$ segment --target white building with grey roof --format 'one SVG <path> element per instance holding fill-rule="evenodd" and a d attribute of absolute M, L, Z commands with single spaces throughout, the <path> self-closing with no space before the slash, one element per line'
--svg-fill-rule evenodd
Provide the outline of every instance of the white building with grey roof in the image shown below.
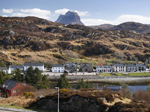
<path fill-rule="evenodd" d="M 44 64 L 42 63 L 25 63 L 24 66 L 24 71 L 28 71 L 27 70 L 31 65 L 33 68 L 33 69 L 37 68 L 41 71 L 44 71 Z"/>
<path fill-rule="evenodd" d="M 10 74 L 11 72 L 11 71 L 10 67 L 0 67 L 0 71 L 5 72 L 3 73 Z"/>
<path fill-rule="evenodd" d="M 126 72 L 126 64 L 114 64 L 113 67 L 113 72 Z"/>
<path fill-rule="evenodd" d="M 110 65 L 97 65 L 96 68 L 96 72 L 100 72 L 101 73 L 106 72 L 104 73 L 112 72 L 112 66 Z"/>
<path fill-rule="evenodd" d="M 53 64 L 52 67 L 52 72 L 55 73 L 63 73 L 65 69 L 64 65 L 62 64 Z"/>
<path fill-rule="evenodd" d="M 16 69 L 20 69 L 22 72 L 24 70 L 24 66 L 22 65 L 11 65 L 10 67 L 11 71 L 15 71 Z"/>

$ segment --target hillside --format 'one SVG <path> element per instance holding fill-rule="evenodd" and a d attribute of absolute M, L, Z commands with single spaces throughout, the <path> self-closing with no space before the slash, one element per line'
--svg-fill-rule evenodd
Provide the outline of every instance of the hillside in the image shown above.
<path fill-rule="evenodd" d="M 64 25 L 59 23 L 55 23 L 42 19 L 34 17 L 0 17 L 0 48 L 1 52 L 0 59 L 3 62 L 7 62 L 17 64 L 21 64 L 25 62 L 41 62 L 49 64 L 56 63 L 61 63 L 74 61 L 79 62 L 95 62 L 93 63 L 103 62 L 106 60 L 117 60 L 134 61 L 137 57 L 139 61 L 145 62 L 146 58 L 149 58 L 150 54 L 150 35 L 146 35 L 129 31 L 121 30 L 123 31 L 118 31 L 96 30 L 89 27 L 78 25 Z"/>
<path fill-rule="evenodd" d="M 99 29 L 108 30 L 116 25 L 106 24 L 101 24 L 103 25 L 90 26 L 88 26 L 94 29 Z"/>
<path fill-rule="evenodd" d="M 109 30 L 128 30 L 135 31 L 141 33 L 149 33 L 150 31 L 150 25 L 143 24 L 134 22 L 126 22 L 124 23 L 123 23 L 119 25 L 109 28 Z"/>

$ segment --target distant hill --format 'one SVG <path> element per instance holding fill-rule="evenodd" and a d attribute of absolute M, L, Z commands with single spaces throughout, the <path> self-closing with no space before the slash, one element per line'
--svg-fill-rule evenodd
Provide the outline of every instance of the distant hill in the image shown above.
<path fill-rule="evenodd" d="M 100 29 L 107 30 L 115 26 L 116 25 L 106 24 L 101 24 L 103 25 L 93 26 L 88 26 L 91 27 L 94 29 Z"/>
<path fill-rule="evenodd" d="M 138 23 L 136 22 L 126 22 L 124 23 L 123 23 L 119 25 L 109 28 L 109 30 L 126 30 L 135 31 L 141 33 L 146 33 L 150 32 L 150 25 Z"/>
<path fill-rule="evenodd" d="M 140 27 L 148 30 L 148 26 L 140 24 L 125 24 L 121 25 L 118 29 L 122 30 L 117 30 L 118 26 L 112 27 L 116 29 L 112 30 L 99 30 L 91 28 L 86 26 L 80 25 L 64 25 L 59 23 L 55 23 L 47 20 L 35 17 L 0 17 L 0 62 L 6 62 L 16 64 L 22 64 L 25 62 L 42 62 L 50 65 L 55 64 L 62 64 L 66 62 L 91 63 L 89 62 L 98 63 L 102 63 L 106 60 L 117 60 L 134 61 L 137 57 L 138 60 L 143 62 L 150 57 L 150 34 L 143 35 L 132 31 L 128 31 L 127 29 L 134 30 L 140 29 Z M 134 29 L 130 29 L 133 27 L 134 25 Z M 126 31 L 124 29 L 127 27 Z"/>
<path fill-rule="evenodd" d="M 72 11 L 69 11 L 64 15 L 61 14 L 55 22 L 58 23 L 67 24 L 71 24 L 84 25 L 81 21 L 79 16 L 76 12 Z"/>

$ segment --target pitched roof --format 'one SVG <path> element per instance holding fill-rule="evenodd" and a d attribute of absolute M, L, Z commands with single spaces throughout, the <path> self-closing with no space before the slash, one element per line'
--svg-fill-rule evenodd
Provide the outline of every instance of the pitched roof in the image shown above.
<path fill-rule="evenodd" d="M 117 66 L 121 67 L 125 67 L 127 65 L 125 64 L 115 64 L 112 66 L 116 66 L 117 68 Z"/>
<path fill-rule="evenodd" d="M 98 65 L 95 67 L 104 68 L 111 68 L 113 66 L 109 65 Z"/>
<path fill-rule="evenodd" d="M 90 63 L 81 63 L 80 66 L 81 69 L 86 66 L 88 66 L 91 70 L 92 68 L 92 64 Z"/>
<path fill-rule="evenodd" d="M 10 68 L 23 68 L 25 66 L 21 65 L 11 65 Z"/>
<path fill-rule="evenodd" d="M 8 70 L 8 68 L 6 67 L 0 67 L 0 70 Z"/>
<path fill-rule="evenodd" d="M 43 66 L 45 64 L 41 63 L 24 63 L 24 66 Z"/>
<path fill-rule="evenodd" d="M 53 64 L 52 67 L 64 67 L 64 65 L 62 64 Z"/>
<path fill-rule="evenodd" d="M 65 67 L 77 67 L 77 63 L 65 63 Z"/>
<path fill-rule="evenodd" d="M 140 66 L 145 67 L 147 66 L 144 64 L 136 64 L 137 67 L 142 67 Z"/>
<path fill-rule="evenodd" d="M 4 84 L 7 90 L 11 90 L 19 83 L 17 82 L 12 80 L 8 80 L 0 86 L 2 89 Z"/>
<path fill-rule="evenodd" d="M 136 64 L 127 64 L 127 67 L 136 67 Z"/>

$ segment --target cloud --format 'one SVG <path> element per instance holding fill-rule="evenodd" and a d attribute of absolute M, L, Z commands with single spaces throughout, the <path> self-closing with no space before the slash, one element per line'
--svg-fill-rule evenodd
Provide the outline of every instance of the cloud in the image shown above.
<path fill-rule="evenodd" d="M 20 9 L 16 11 L 16 12 L 11 14 L 11 16 L 24 17 L 29 16 L 33 16 L 42 18 L 46 19 L 50 19 L 51 13 L 51 11 L 38 9 L 39 8 L 35 8 L 31 9 Z"/>
<path fill-rule="evenodd" d="M 121 22 L 131 21 L 138 22 L 146 24 L 150 24 L 150 17 L 148 17 L 137 15 L 121 15 L 123 16 L 119 16 L 116 20 L 116 22 L 121 23 L 119 22 L 123 23 Z"/>
<path fill-rule="evenodd" d="M 12 9 L 2 9 L 2 13 L 11 13 L 15 10 Z"/>
<path fill-rule="evenodd" d="M 85 11 L 80 11 L 67 9 L 65 8 L 56 10 L 55 11 L 56 14 L 60 14 L 65 15 L 65 13 L 69 11 L 70 10 L 70 11 L 74 11 L 78 13 L 79 16 L 88 16 L 89 14 L 89 12 Z"/>
<path fill-rule="evenodd" d="M 81 20 L 85 25 L 89 26 L 94 25 L 107 24 L 111 24 L 112 22 L 113 21 L 99 19 L 81 19 Z"/>
<path fill-rule="evenodd" d="M 81 19 L 81 20 L 84 24 L 89 26 L 92 25 L 96 25 L 107 24 L 111 24 L 116 25 L 126 22 L 137 22 L 145 24 L 150 24 L 150 17 L 148 17 L 137 15 L 122 15 L 120 16 L 114 20 L 110 20 L 98 19 Z"/>
<path fill-rule="evenodd" d="M 9 17 L 7 15 L 3 15 L 2 17 Z"/>
<path fill-rule="evenodd" d="M 69 11 L 69 9 L 64 8 L 62 9 L 55 10 L 56 15 L 57 14 L 60 14 L 65 15 L 65 13 Z"/>
<path fill-rule="evenodd" d="M 89 12 L 85 11 L 79 11 L 75 10 L 75 13 L 76 11 L 79 15 L 80 16 L 89 16 Z"/>

